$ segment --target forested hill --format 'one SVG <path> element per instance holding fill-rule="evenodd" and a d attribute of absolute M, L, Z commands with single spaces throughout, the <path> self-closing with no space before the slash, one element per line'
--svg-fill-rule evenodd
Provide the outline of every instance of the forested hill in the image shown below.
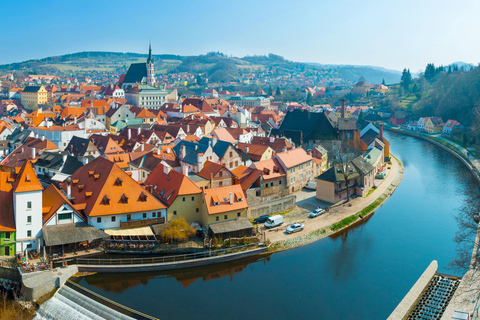
<path fill-rule="evenodd" d="M 211 52 L 204 55 L 192 56 L 183 56 L 170 54 L 154 55 L 156 73 L 186 72 L 207 74 L 212 82 L 229 80 L 239 76 L 262 71 L 274 69 L 281 75 L 291 72 L 300 71 L 300 72 L 317 71 L 329 78 L 339 78 L 355 83 L 360 77 L 364 77 L 366 81 L 375 84 L 381 83 L 384 79 L 387 84 L 400 82 L 401 72 L 377 67 L 365 66 L 333 65 L 325 65 L 309 63 L 300 63 L 287 60 L 280 56 L 273 54 L 262 56 L 248 56 L 241 58 L 231 57 L 218 52 Z M 0 65 L 0 73 L 13 71 L 57 74 L 67 72 L 85 73 L 94 71 L 123 72 L 132 63 L 145 61 L 148 55 L 136 53 L 102 52 L 81 52 L 15 63 Z"/>

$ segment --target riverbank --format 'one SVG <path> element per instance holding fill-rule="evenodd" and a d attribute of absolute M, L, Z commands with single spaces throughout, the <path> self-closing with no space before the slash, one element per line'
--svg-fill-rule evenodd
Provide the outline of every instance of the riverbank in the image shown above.
<path fill-rule="evenodd" d="M 373 214 L 375 209 L 382 205 L 387 198 L 392 194 L 403 178 L 404 168 L 400 161 L 392 155 L 392 163 L 389 174 L 387 176 L 374 191 L 364 198 L 353 198 L 347 203 L 343 202 L 332 206 L 329 211 L 317 218 L 309 219 L 308 216 L 309 211 L 304 212 L 303 216 L 305 228 L 301 235 L 295 237 L 285 232 L 285 228 L 266 231 L 266 238 L 272 242 L 269 248 L 269 253 L 282 251 L 299 247 L 321 239 L 328 236 L 332 236 L 356 225 L 370 218 Z M 288 214 L 284 215 L 285 225 L 298 221 L 299 217 L 297 214 L 292 217 Z"/>
<path fill-rule="evenodd" d="M 431 143 L 439 147 L 448 152 L 454 156 L 471 172 L 477 183 L 480 187 L 480 159 L 475 158 L 470 156 L 470 154 L 467 149 L 455 143 L 440 136 L 428 135 L 423 133 L 405 130 L 398 127 L 394 127 L 384 126 L 385 130 L 414 137 L 416 137 Z"/>

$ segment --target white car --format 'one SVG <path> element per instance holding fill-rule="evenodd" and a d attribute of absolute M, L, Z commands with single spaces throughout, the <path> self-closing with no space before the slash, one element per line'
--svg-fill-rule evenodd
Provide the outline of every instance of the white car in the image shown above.
<path fill-rule="evenodd" d="M 304 225 L 301 223 L 295 223 L 288 227 L 287 226 L 286 232 L 289 234 L 296 232 L 302 231 L 304 229 Z"/>
<path fill-rule="evenodd" d="M 307 189 L 312 190 L 316 190 L 316 181 L 311 181 L 307 183 L 305 187 Z"/>
<path fill-rule="evenodd" d="M 318 208 L 316 209 L 309 214 L 310 219 L 311 218 L 314 218 L 323 214 L 324 213 L 325 213 L 324 209 Z"/>

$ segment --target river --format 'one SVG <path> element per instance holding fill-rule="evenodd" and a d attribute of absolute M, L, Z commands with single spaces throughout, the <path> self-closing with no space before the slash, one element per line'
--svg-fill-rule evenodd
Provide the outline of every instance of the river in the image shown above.
<path fill-rule="evenodd" d="M 470 189 L 475 188 L 473 178 L 462 164 L 445 151 L 422 140 L 393 133 L 385 133 L 391 144 L 391 152 L 401 160 L 405 168 L 404 178 L 393 195 L 375 213 L 371 218 L 354 228 L 346 231 L 335 237 L 326 238 L 303 247 L 271 255 L 261 259 L 256 258 L 212 267 L 164 273 L 114 274 L 99 274 L 76 279 L 80 284 L 119 303 L 165 320 L 174 319 L 386 319 L 433 259 L 438 261 L 440 273 L 462 275 L 461 271 L 452 270 L 447 266 L 456 256 L 454 237 L 458 228 L 455 219 Z"/>

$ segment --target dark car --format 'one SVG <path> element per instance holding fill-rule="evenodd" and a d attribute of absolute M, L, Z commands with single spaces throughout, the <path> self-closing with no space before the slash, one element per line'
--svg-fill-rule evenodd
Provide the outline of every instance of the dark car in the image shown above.
<path fill-rule="evenodd" d="M 258 224 L 266 222 L 269 218 L 269 216 L 268 215 L 264 215 L 264 216 L 259 217 L 254 220 L 255 223 Z"/>

